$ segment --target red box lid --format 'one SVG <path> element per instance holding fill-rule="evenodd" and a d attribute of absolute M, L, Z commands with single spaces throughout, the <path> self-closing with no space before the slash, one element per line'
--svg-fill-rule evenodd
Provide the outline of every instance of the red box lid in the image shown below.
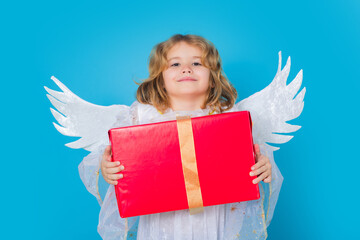
<path fill-rule="evenodd" d="M 125 127 L 110 129 L 109 134 L 112 150 L 112 161 L 120 161 L 125 168 L 122 172 L 124 176 L 115 187 L 116 196 L 121 217 L 129 217 L 177 210 L 188 209 L 188 204 L 181 159 L 176 120 L 163 122 Z M 191 118 L 198 172 L 201 190 L 203 205 L 207 206 L 259 199 L 260 197 L 258 184 L 253 184 L 252 180 L 257 176 L 248 176 L 255 161 L 251 131 L 251 122 L 250 113 L 246 111 L 234 112 Z"/>

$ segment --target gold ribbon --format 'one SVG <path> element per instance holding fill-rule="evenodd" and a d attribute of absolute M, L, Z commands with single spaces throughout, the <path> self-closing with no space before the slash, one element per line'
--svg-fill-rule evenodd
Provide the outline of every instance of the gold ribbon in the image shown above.
<path fill-rule="evenodd" d="M 190 215 L 198 213 L 203 212 L 203 202 L 201 192 L 196 160 L 194 141 L 192 129 L 191 119 L 189 116 L 181 117 L 177 117 L 177 125 L 181 156 L 182 165 L 187 197 L 189 207 Z"/>

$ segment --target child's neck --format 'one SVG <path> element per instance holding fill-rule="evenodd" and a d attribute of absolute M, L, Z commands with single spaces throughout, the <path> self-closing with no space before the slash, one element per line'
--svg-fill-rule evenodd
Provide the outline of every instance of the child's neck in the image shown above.
<path fill-rule="evenodd" d="M 172 99 L 171 102 L 171 107 L 173 111 L 193 111 L 201 109 L 202 106 L 204 101 L 203 99 Z"/>

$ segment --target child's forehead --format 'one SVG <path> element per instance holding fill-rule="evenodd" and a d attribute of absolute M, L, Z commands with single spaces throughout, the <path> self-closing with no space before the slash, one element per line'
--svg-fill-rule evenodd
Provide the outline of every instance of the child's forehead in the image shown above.
<path fill-rule="evenodd" d="M 183 57 L 174 56 L 176 57 L 172 57 L 168 58 L 169 62 L 171 60 L 178 60 L 182 58 Z M 195 55 L 191 57 L 194 59 L 201 59 L 201 56 L 197 56 Z"/>
<path fill-rule="evenodd" d="M 171 47 L 170 46 L 169 52 L 171 51 L 175 51 L 181 49 L 186 49 L 191 50 L 189 49 L 196 51 L 202 51 L 202 49 L 198 46 L 194 44 L 192 44 L 185 42 L 181 41 L 183 42 L 179 42 L 175 44 Z"/>
<path fill-rule="evenodd" d="M 167 55 L 168 60 L 175 59 L 179 59 L 183 57 L 200 58 L 203 53 L 202 49 L 198 46 L 189 44 L 184 42 L 180 42 L 171 47 L 166 55 Z"/>

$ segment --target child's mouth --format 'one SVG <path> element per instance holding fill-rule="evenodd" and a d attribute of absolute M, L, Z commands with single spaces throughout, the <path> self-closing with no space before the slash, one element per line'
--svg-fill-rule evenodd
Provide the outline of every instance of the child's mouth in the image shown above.
<path fill-rule="evenodd" d="M 185 78 L 180 78 L 182 79 L 178 80 L 178 82 L 187 81 L 196 81 L 196 79 L 189 77 L 183 77 Z"/>

